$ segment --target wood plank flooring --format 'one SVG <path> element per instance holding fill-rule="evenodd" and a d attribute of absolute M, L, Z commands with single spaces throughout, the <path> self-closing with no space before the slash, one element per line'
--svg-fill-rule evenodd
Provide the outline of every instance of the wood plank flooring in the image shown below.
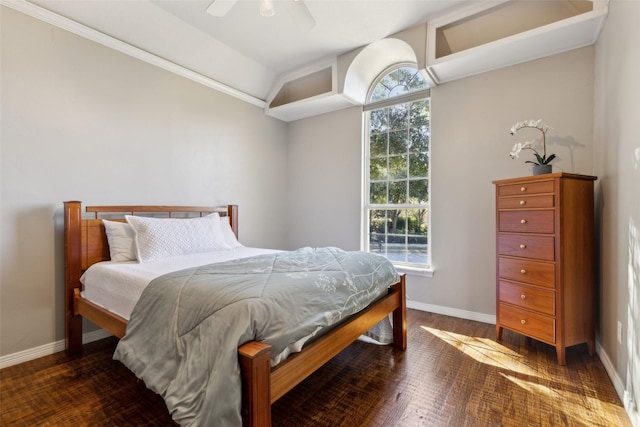
<path fill-rule="evenodd" d="M 390 347 L 356 342 L 272 406 L 275 427 L 400 426 L 627 426 L 631 425 L 600 360 L 589 356 L 585 344 L 567 349 L 567 366 L 557 366 L 555 348 L 505 331 L 502 342 L 496 343 L 493 325 L 412 310 L 408 310 L 409 338 L 407 351 L 403 353 Z M 110 338 L 86 345 L 83 356 L 68 357 L 61 353 L 0 370 L 0 426 L 173 426 L 162 399 L 148 389 L 126 368 L 111 359 L 117 340 Z"/>

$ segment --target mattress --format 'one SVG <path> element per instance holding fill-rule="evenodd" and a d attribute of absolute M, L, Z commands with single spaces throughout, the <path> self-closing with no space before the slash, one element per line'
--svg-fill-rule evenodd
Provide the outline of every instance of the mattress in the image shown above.
<path fill-rule="evenodd" d="M 146 286 L 155 278 L 171 272 L 193 267 L 269 253 L 278 252 L 270 249 L 239 247 L 228 251 L 219 251 L 196 254 L 174 257 L 154 262 L 142 263 L 136 261 L 120 262 L 105 261 L 92 265 L 82 276 L 80 280 L 83 285 L 83 290 L 81 294 L 84 298 L 128 320 L 135 305 Z"/>

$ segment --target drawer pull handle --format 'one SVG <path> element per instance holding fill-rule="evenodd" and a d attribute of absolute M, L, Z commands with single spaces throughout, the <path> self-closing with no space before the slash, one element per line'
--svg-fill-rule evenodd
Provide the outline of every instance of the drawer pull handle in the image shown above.
<path fill-rule="evenodd" d="M 525 188 L 524 186 L 520 188 L 521 193 L 522 192 L 525 192 L 526 190 L 526 186 Z"/>
<path fill-rule="evenodd" d="M 526 203 L 526 201 L 524 200 L 520 200 L 519 204 L 521 205 L 525 205 Z"/>
<path fill-rule="evenodd" d="M 526 295 L 525 294 L 521 294 L 520 296 L 522 300 L 525 300 L 526 299 Z"/>
<path fill-rule="evenodd" d="M 521 224 L 526 224 L 527 222 L 527 220 L 525 219 L 521 219 Z"/>
<path fill-rule="evenodd" d="M 527 245 L 525 244 L 520 244 L 520 249 L 526 249 Z"/>
<path fill-rule="evenodd" d="M 528 272 L 524 269 L 522 269 L 520 270 L 521 274 L 525 274 Z"/>
<path fill-rule="evenodd" d="M 522 319 L 521 322 L 522 325 L 525 325 L 526 324 L 526 320 Z"/>

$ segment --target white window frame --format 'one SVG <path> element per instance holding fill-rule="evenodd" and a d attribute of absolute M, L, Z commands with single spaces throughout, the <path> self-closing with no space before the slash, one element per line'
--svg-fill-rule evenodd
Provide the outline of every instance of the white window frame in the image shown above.
<path fill-rule="evenodd" d="M 370 209 L 387 209 L 392 208 L 405 209 L 426 208 L 428 213 L 427 218 L 427 260 L 425 264 L 399 262 L 391 260 L 399 272 L 429 277 L 433 275 L 432 258 L 433 247 L 431 236 L 431 195 L 432 191 L 431 180 L 431 143 L 430 132 L 431 124 L 429 120 L 429 140 L 428 197 L 427 202 L 419 205 L 409 204 L 394 204 L 374 205 L 370 203 L 370 124 L 370 111 L 394 105 L 430 98 L 430 89 L 424 89 L 366 104 L 363 108 L 363 139 L 362 174 L 361 245 L 361 250 L 369 252 L 370 245 L 370 234 L 369 213 Z M 409 66 L 415 68 L 415 64 L 397 64 L 383 71 L 371 86 L 367 99 L 371 99 L 371 93 L 381 80 L 390 73 L 399 68 Z M 429 112 L 432 105 L 429 101 Z"/>

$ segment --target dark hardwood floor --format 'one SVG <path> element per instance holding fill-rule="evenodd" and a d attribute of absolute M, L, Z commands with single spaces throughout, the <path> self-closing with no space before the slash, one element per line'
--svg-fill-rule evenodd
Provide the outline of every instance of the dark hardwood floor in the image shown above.
<path fill-rule="evenodd" d="M 502 343 L 495 342 L 495 326 L 412 310 L 408 310 L 409 348 L 404 353 L 387 346 L 356 342 L 273 405 L 273 426 L 317 426 L 627 426 L 631 425 L 600 360 L 589 356 L 585 344 L 567 349 L 567 366 L 558 366 L 553 347 L 505 331 Z M 110 359 L 117 341 L 110 338 L 86 345 L 83 356 L 68 357 L 61 353 L 0 370 L 0 426 L 169 426 L 173 424 L 162 399 L 148 389 L 126 368 Z"/>

